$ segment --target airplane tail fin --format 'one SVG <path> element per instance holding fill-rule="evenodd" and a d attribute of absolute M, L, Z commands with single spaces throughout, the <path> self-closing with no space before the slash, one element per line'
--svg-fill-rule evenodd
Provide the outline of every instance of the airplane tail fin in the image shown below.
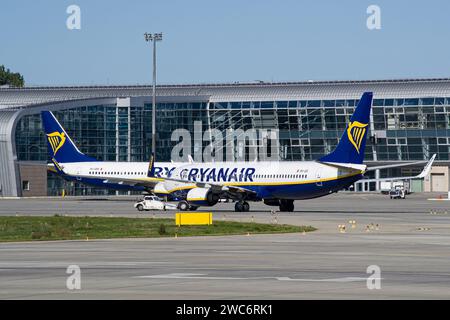
<path fill-rule="evenodd" d="M 366 142 L 366 138 L 369 127 L 370 113 L 373 95 L 373 92 L 365 92 L 362 96 L 353 114 L 347 127 L 334 151 L 318 160 L 322 162 L 345 163 L 362 164 L 364 159 L 364 153 Z"/>
<path fill-rule="evenodd" d="M 88 162 L 97 161 L 97 160 L 82 153 L 76 146 L 55 117 L 51 111 L 42 111 L 41 114 L 43 125 L 47 140 L 48 151 L 51 159 L 56 164 L 61 163 Z"/>

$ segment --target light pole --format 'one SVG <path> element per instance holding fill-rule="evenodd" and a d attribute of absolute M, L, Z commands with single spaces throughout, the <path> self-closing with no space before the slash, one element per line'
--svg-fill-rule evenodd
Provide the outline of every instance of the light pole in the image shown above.
<path fill-rule="evenodd" d="M 153 41 L 153 80 L 152 101 L 152 153 L 155 158 L 156 156 L 156 42 L 162 40 L 162 33 L 145 33 L 144 36 L 146 42 Z"/>

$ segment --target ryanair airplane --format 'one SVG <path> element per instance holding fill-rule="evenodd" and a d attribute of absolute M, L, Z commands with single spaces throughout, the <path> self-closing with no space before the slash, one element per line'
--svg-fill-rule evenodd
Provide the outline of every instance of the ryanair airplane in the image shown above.
<path fill-rule="evenodd" d="M 146 191 L 154 194 L 170 196 L 182 199 L 178 204 L 179 210 L 194 210 L 201 206 L 213 206 L 221 199 L 232 199 L 236 201 L 234 210 L 246 212 L 250 210 L 249 201 L 262 201 L 269 206 L 278 206 L 280 210 L 292 212 L 294 208 L 294 200 L 310 199 L 327 195 L 348 187 L 357 181 L 363 179 L 365 173 L 372 170 L 423 163 L 423 161 L 412 163 L 372 167 L 368 168 L 363 163 L 373 93 L 367 91 L 362 96 L 354 113 L 335 150 L 315 161 L 255 162 L 168 163 L 153 163 L 153 155 L 150 163 L 116 162 L 108 162 L 98 161 L 81 153 L 50 111 L 42 112 L 43 123 L 47 136 L 49 152 L 56 171 L 65 178 L 83 183 L 107 188 Z M 435 154 L 418 176 L 404 177 L 363 180 L 369 182 L 387 180 L 391 181 L 404 179 L 423 178 L 429 173 Z"/>

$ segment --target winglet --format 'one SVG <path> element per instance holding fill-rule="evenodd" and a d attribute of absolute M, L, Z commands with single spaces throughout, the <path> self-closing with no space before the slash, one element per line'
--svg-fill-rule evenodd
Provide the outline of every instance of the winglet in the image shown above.
<path fill-rule="evenodd" d="M 432 165 L 435 159 L 436 155 L 437 154 L 433 154 L 433 155 L 426 165 L 425 166 L 421 173 L 416 177 L 420 178 L 425 178 L 430 173 Z"/>
<path fill-rule="evenodd" d="M 152 178 L 154 177 L 155 168 L 154 167 L 154 153 L 152 153 L 150 159 L 148 169 L 147 177 Z"/>

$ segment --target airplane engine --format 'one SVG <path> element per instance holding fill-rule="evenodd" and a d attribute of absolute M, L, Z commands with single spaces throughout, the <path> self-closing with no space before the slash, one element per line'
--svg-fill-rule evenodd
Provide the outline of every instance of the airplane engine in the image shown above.
<path fill-rule="evenodd" d="M 156 184 L 153 190 L 153 193 L 157 195 L 164 196 L 166 196 L 168 193 L 167 188 L 166 190 L 164 183 L 162 182 L 160 182 Z"/>
<path fill-rule="evenodd" d="M 212 206 L 216 204 L 219 200 L 219 195 L 212 192 L 213 191 L 209 188 L 192 188 L 187 194 L 187 201 L 190 203 L 198 205 L 208 206 Z"/>
<path fill-rule="evenodd" d="M 280 200 L 278 199 L 264 199 L 264 204 L 268 205 L 269 206 L 279 206 L 280 204 Z"/>

